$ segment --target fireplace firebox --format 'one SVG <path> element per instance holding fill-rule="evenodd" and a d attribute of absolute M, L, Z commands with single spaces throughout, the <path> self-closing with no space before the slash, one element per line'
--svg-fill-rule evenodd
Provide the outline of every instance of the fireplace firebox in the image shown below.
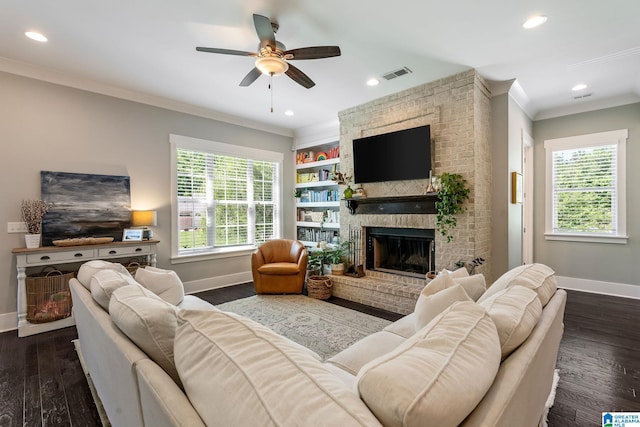
<path fill-rule="evenodd" d="M 375 227 L 366 227 L 366 245 L 365 252 L 367 269 L 377 271 L 401 275 L 424 278 L 426 273 L 435 269 L 435 229 L 422 229 Z"/>

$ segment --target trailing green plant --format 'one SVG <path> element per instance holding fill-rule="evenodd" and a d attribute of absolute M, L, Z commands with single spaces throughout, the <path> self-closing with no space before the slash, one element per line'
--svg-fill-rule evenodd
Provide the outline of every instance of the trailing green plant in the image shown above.
<path fill-rule="evenodd" d="M 468 199 L 470 191 L 466 184 L 466 180 L 459 174 L 444 173 L 439 177 L 440 183 L 440 189 L 437 194 L 437 199 L 435 203 L 436 211 L 436 228 L 442 236 L 447 237 L 447 242 L 451 242 L 454 239 L 450 232 L 457 226 L 457 220 L 455 215 L 462 213 L 466 210 L 463 205 L 464 201 Z"/>
<path fill-rule="evenodd" d="M 295 189 L 294 193 L 294 197 L 296 198 L 300 198 L 302 194 L 302 190 L 298 188 L 299 189 Z"/>

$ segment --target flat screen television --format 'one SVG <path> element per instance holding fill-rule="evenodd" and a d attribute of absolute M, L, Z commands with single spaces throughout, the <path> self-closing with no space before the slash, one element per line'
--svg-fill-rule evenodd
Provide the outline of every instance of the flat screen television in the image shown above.
<path fill-rule="evenodd" d="M 430 127 L 428 125 L 374 136 L 353 139 L 354 183 L 368 183 L 388 181 L 420 179 L 428 178 L 431 170 L 431 158 Z"/>

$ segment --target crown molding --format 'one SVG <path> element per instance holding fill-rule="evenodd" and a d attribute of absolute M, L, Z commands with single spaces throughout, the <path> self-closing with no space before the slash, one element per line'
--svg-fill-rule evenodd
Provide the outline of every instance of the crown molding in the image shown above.
<path fill-rule="evenodd" d="M 130 101 L 209 119 L 253 129 L 284 136 L 293 137 L 295 132 L 291 129 L 275 126 L 227 114 L 166 98 L 129 90 L 91 80 L 75 75 L 6 58 L 0 56 L 0 71 L 46 82 Z"/>

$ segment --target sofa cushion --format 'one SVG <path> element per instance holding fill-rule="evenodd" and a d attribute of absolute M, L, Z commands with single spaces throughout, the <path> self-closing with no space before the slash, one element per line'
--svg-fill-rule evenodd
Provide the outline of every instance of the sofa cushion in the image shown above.
<path fill-rule="evenodd" d="M 520 266 L 506 272 L 491 285 L 478 301 L 482 301 L 494 294 L 510 286 L 520 285 L 536 291 L 544 308 L 557 289 L 557 284 L 554 271 L 546 265 L 535 263 Z"/>
<path fill-rule="evenodd" d="M 408 338 L 415 334 L 416 331 L 415 326 L 415 316 L 416 318 L 415 312 L 407 315 L 389 325 L 382 330 L 393 333 L 400 336 L 404 338 Z"/>
<path fill-rule="evenodd" d="M 175 367 L 173 351 L 174 338 L 177 325 L 177 309 L 173 306 L 160 298 L 152 292 L 139 285 L 120 288 L 114 291 L 109 306 L 109 310 L 112 321 L 122 332 L 154 361 L 181 387 L 181 382 Z"/>
<path fill-rule="evenodd" d="M 417 300 L 414 312 L 415 314 L 415 331 L 420 330 L 439 314 L 456 302 L 463 301 L 472 301 L 461 285 L 457 284 L 430 295 L 426 295 L 421 294 Z"/>
<path fill-rule="evenodd" d="M 180 304 L 184 297 L 184 287 L 182 282 L 175 271 L 160 269 L 153 267 L 139 268 L 136 272 L 135 279 L 146 288 L 150 290 L 164 300 L 174 305 Z"/>
<path fill-rule="evenodd" d="M 453 278 L 453 282 L 462 286 L 468 295 L 473 301 L 477 301 L 484 293 L 486 290 L 486 283 L 485 278 L 483 274 L 476 274 L 471 276 L 463 277 Z"/>
<path fill-rule="evenodd" d="M 368 336 L 358 341 L 349 347 L 327 360 L 327 363 L 337 366 L 353 375 L 357 375 L 360 369 L 367 363 L 389 352 L 406 341 L 406 339 L 391 332 L 383 331 L 379 331 Z"/>
<path fill-rule="evenodd" d="M 358 374 L 357 392 L 384 426 L 417 426 L 427 424 L 437 426 L 458 426 L 475 407 L 490 387 L 498 370 L 500 362 L 500 346 L 496 327 L 484 308 L 472 302 L 460 302 L 454 304 L 425 327 L 394 350 L 364 366 Z"/>
<path fill-rule="evenodd" d="M 176 366 L 187 395 L 206 425 L 229 426 L 274 426 L 278 425 L 297 426 L 379 426 L 380 424 L 361 401 L 334 375 L 317 360 L 287 339 L 249 319 L 231 313 L 194 310 L 180 310 L 175 342 L 175 354 Z"/>
<path fill-rule="evenodd" d="M 90 290 L 93 298 L 104 310 L 109 311 L 109 303 L 113 292 L 120 287 L 127 286 L 135 283 L 134 279 L 128 274 L 124 274 L 120 271 L 108 269 L 99 270 L 90 278 Z"/>
<path fill-rule="evenodd" d="M 275 263 L 265 264 L 259 267 L 258 270 L 261 274 L 272 275 L 296 275 L 300 272 L 300 268 L 297 263 L 281 262 L 277 262 Z"/>
<path fill-rule="evenodd" d="M 99 260 L 94 260 L 83 263 L 78 270 L 77 277 L 78 281 L 90 291 L 90 287 L 91 277 L 96 273 L 101 270 L 105 270 L 105 269 L 117 271 L 127 275 L 131 276 L 127 269 L 122 264 L 116 263 L 112 263 L 107 261 Z"/>
<path fill-rule="evenodd" d="M 514 350 L 522 344 L 528 337 L 540 318 L 542 311 L 542 306 L 537 293 L 530 289 L 518 285 L 511 286 L 489 297 L 480 303 L 487 311 L 496 325 L 500 341 L 502 357 L 504 359 Z"/>

